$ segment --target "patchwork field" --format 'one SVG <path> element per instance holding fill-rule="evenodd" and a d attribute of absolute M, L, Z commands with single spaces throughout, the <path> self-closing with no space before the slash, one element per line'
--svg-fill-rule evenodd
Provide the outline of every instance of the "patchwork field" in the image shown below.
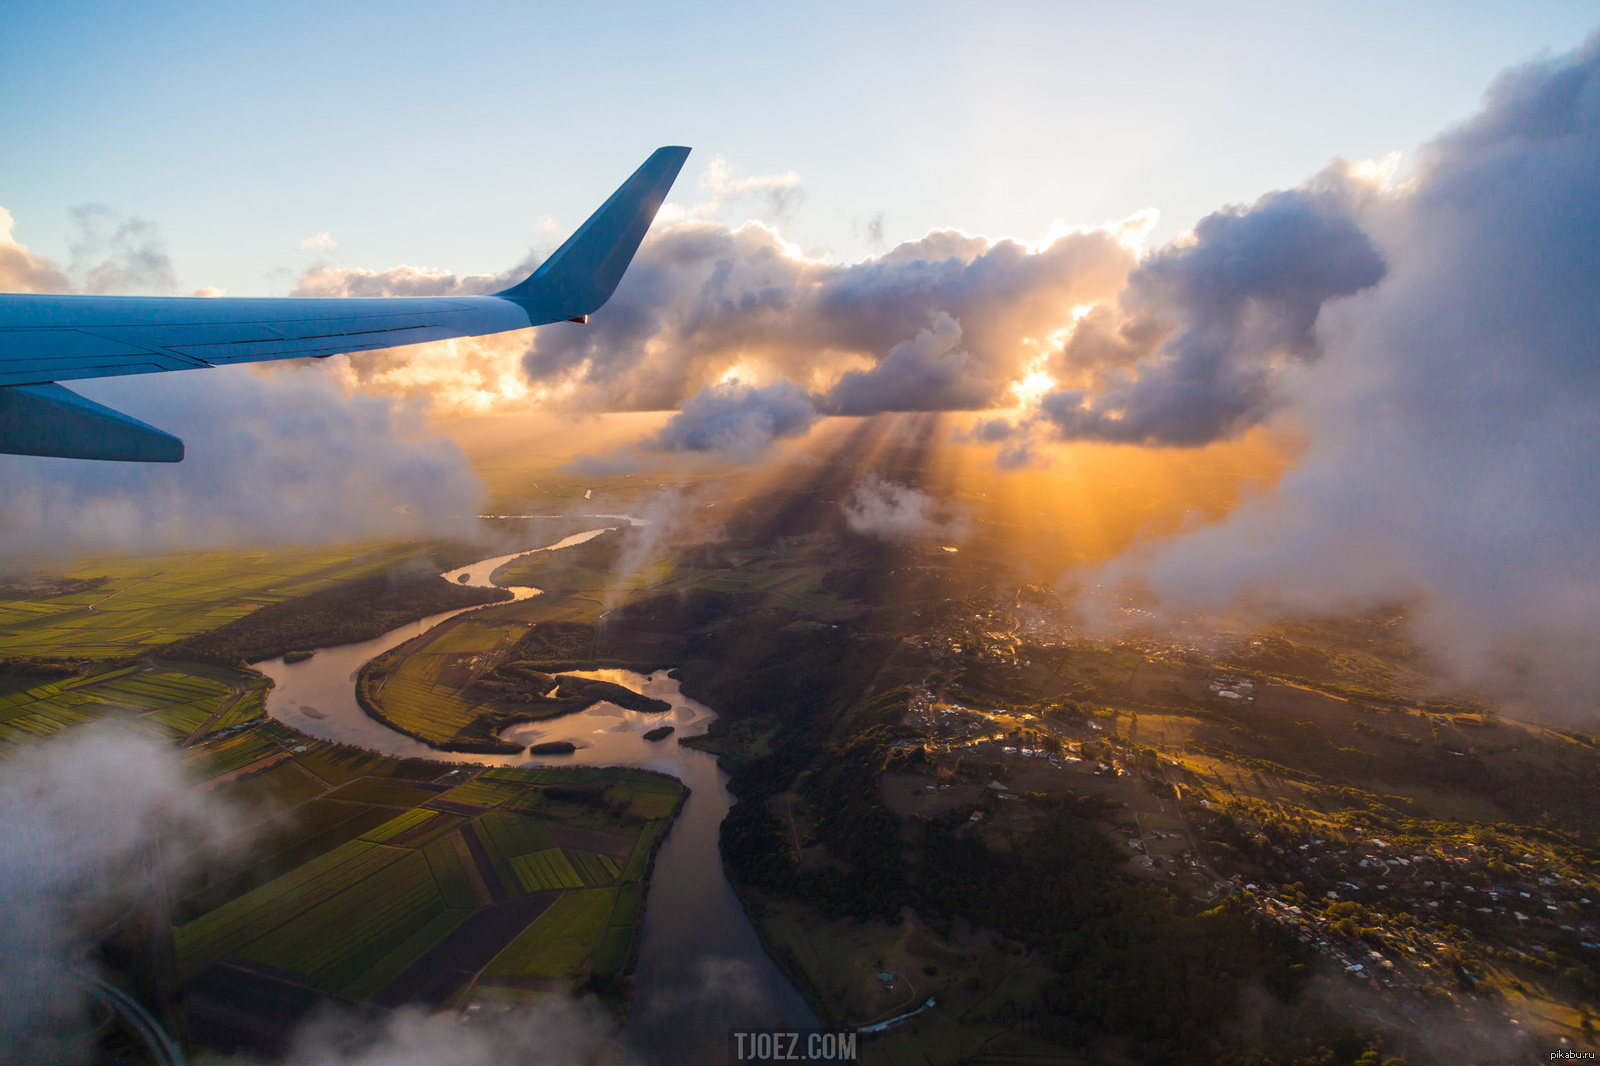
<path fill-rule="evenodd" d="M 102 718 L 117 717 L 136 730 L 155 737 L 191 742 L 262 717 L 265 686 L 261 678 L 210 668 L 191 669 L 181 664 L 154 663 L 123 667 L 86 676 L 41 682 L 0 696 L 0 751 Z"/>
<path fill-rule="evenodd" d="M 230 866 L 219 866 L 172 896 L 171 918 L 176 975 L 200 1031 L 225 1048 L 234 1015 L 248 1016 L 265 979 L 303 989 L 309 1004 L 327 997 L 385 1003 L 459 1004 L 483 983 L 498 997 L 591 987 L 611 997 L 625 997 L 649 858 L 684 794 L 676 780 L 642 771 L 492 769 L 397 761 L 314 742 L 268 722 L 236 736 L 197 745 L 191 766 L 211 783 L 242 766 L 261 770 L 213 789 L 253 817 L 252 848 Z"/>

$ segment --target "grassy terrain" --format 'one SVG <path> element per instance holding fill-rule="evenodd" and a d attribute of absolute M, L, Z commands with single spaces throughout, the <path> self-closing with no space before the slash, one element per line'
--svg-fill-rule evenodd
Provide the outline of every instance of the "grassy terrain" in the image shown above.
<path fill-rule="evenodd" d="M 142 654 L 188 636 L 216 629 L 263 607 L 324 590 L 339 583 L 400 569 L 414 569 L 430 549 L 416 544 L 374 543 L 333 548 L 256 551 L 219 551 L 139 558 L 108 557 L 79 560 L 60 575 L 67 579 L 105 578 L 102 584 L 61 594 L 10 598 L 0 591 L 0 657 L 19 655 L 113 659 Z"/>

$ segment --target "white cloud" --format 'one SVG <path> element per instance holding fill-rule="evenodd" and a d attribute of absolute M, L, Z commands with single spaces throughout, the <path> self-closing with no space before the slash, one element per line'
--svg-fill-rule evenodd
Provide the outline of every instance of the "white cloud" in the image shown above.
<path fill-rule="evenodd" d="M 962 516 L 956 515 L 926 492 L 886 480 L 875 473 L 868 475 L 856 488 L 851 498 L 842 508 L 848 528 L 854 532 L 887 541 L 904 542 L 921 538 L 962 539 L 967 533 L 967 524 Z"/>

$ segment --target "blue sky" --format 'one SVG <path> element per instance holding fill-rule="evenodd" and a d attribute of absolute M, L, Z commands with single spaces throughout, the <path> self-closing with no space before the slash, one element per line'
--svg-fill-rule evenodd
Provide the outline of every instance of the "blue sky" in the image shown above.
<path fill-rule="evenodd" d="M 380 269 L 402 263 L 470 272 L 498 272 L 572 227 L 655 145 L 682 142 L 696 148 L 677 195 L 691 200 L 705 165 L 721 154 L 737 176 L 797 171 L 804 197 L 781 224 L 804 247 L 850 261 L 872 252 L 872 220 L 891 244 L 940 226 L 1036 239 L 1056 220 L 1093 223 L 1156 206 L 1167 238 L 1214 208 L 1303 180 L 1334 154 L 1358 159 L 1416 147 L 1474 109 L 1493 75 L 1544 50 L 1569 51 L 1600 21 L 1600 3 L 1392 4 L 812 4 L 800 5 L 527 4 L 9 5 L 0 39 L 0 200 L 16 219 L 16 240 L 65 264 L 71 260 L 72 208 L 93 202 L 158 224 L 185 289 L 214 284 L 240 296 L 284 292 L 307 258 L 298 241 L 327 231 L 348 264 Z"/>

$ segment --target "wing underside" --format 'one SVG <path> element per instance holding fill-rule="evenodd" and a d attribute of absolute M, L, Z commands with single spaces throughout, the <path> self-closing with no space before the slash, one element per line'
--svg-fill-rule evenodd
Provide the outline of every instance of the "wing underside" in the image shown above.
<path fill-rule="evenodd" d="M 145 461 L 176 461 L 182 458 L 182 443 L 150 426 L 77 396 L 54 382 L 376 350 L 458 337 L 490 334 L 567 320 L 584 320 L 610 297 L 682 166 L 689 149 L 665 148 L 657 150 L 584 225 L 525 281 L 494 295 L 455 297 L 311 299 L 303 298 L 202 298 L 0 294 L 0 453 Z"/>

